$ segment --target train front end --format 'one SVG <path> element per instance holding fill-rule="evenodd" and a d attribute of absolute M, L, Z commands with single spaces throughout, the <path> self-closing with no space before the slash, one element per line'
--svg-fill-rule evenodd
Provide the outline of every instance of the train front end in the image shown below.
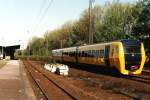
<path fill-rule="evenodd" d="M 136 75 L 141 74 L 141 73 L 143 69 L 146 58 L 144 47 L 143 43 L 137 40 L 130 40 L 126 39 L 121 41 L 122 43 L 122 52 L 123 58 L 121 60 L 122 66 L 119 67 L 121 67 L 120 69 L 122 70 L 120 70 L 122 74 L 127 75 Z"/>

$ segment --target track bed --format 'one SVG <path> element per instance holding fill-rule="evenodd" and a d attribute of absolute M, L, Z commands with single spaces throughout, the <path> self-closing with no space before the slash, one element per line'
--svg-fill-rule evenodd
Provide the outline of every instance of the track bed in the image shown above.
<path fill-rule="evenodd" d="M 57 84 L 58 82 L 60 87 L 64 87 L 62 88 L 67 91 L 72 95 L 75 97 L 69 99 L 76 99 L 80 98 L 81 99 L 84 96 L 88 98 L 88 99 L 92 98 L 93 99 L 118 99 L 123 100 L 138 99 L 149 100 L 150 98 L 150 84 L 138 81 L 128 79 L 131 77 L 125 78 L 124 77 L 117 75 L 107 74 L 99 72 L 100 73 L 90 72 L 91 71 L 84 69 L 84 71 L 81 67 L 81 70 L 78 65 L 74 65 L 70 64 L 68 65 L 72 68 L 69 68 L 69 76 L 67 77 L 60 76 L 56 74 L 46 71 L 43 67 L 44 63 L 43 62 L 31 61 L 29 62 L 24 62 L 27 63 L 32 63 L 32 66 L 36 66 L 37 69 L 41 70 L 41 73 L 43 73 L 48 77 L 51 79 L 53 79 Z M 58 96 L 58 93 L 55 94 L 55 97 Z M 75 68 L 78 66 L 78 69 Z M 79 66 L 82 67 L 86 67 L 84 66 Z M 81 95 L 83 96 L 77 94 L 83 94 Z M 51 87 L 50 85 L 49 89 Z M 61 96 L 63 96 L 62 94 Z M 81 96 L 81 98 L 79 97 Z M 46 83 L 45 84 L 46 86 Z M 76 91 L 78 92 L 75 92 Z"/>

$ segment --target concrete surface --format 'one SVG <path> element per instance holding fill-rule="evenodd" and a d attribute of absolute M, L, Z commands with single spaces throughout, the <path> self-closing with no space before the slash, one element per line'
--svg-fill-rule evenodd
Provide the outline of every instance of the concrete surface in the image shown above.
<path fill-rule="evenodd" d="M 36 100 L 35 94 L 34 93 L 31 87 L 28 79 L 24 70 L 24 67 L 21 61 L 17 60 L 10 60 L 5 66 L 0 69 L 0 100 Z"/>

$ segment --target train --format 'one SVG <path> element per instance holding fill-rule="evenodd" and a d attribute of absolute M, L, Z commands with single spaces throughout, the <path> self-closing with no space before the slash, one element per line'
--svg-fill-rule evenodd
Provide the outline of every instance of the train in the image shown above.
<path fill-rule="evenodd" d="M 139 75 L 141 74 L 146 60 L 146 56 L 144 46 L 142 42 L 138 40 L 126 39 L 122 39 L 120 40 L 104 43 L 100 43 L 89 45 L 79 46 L 66 48 L 56 49 L 52 50 L 52 53 L 54 60 L 58 61 L 67 62 L 79 63 L 91 65 L 95 65 L 109 67 L 109 68 L 111 67 L 117 69 L 119 72 L 120 73 L 124 75 Z"/>

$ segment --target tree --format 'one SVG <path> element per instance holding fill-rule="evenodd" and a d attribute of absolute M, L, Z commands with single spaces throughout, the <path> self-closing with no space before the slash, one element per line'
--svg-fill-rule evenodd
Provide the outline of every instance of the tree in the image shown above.
<path fill-rule="evenodd" d="M 115 40 L 126 38 L 132 38 L 131 35 L 132 23 L 134 22 L 134 17 L 132 15 L 132 9 L 133 5 L 129 4 L 123 4 L 118 1 L 113 1 L 111 4 L 110 2 L 105 5 L 105 7 L 102 19 L 101 19 L 102 21 L 101 22 L 97 24 L 96 29 L 97 29 L 96 34 L 97 34 L 96 36 L 97 38 L 96 37 L 96 42 L 106 41 L 110 41 Z M 127 28 L 127 26 L 130 26 L 131 28 Z"/>
<path fill-rule="evenodd" d="M 138 8 L 139 10 L 139 14 L 137 22 L 134 27 L 134 35 L 140 39 L 144 42 L 146 48 L 150 51 L 150 44 L 149 46 L 150 40 L 150 0 L 144 0 L 141 2 L 137 3 L 137 7 L 140 7 Z"/>
<path fill-rule="evenodd" d="M 114 2 L 105 3 L 107 4 L 103 6 L 97 5 L 92 8 L 91 22 L 93 37 L 94 37 L 93 42 L 96 43 L 109 41 L 121 39 L 126 38 L 134 38 L 132 33 L 137 33 L 137 26 L 138 26 L 142 27 L 140 23 L 141 20 L 142 22 L 142 18 L 138 18 L 141 12 L 141 6 L 139 2 L 135 5 L 127 3 L 121 3 L 117 0 L 112 1 Z M 32 55 L 45 55 L 50 53 L 48 52 L 54 49 L 58 49 L 62 47 L 78 46 L 82 45 L 89 44 L 89 13 L 89 9 L 85 9 L 82 13 L 79 19 L 73 22 L 72 21 L 64 23 L 61 27 L 51 31 L 47 31 L 44 36 L 44 38 L 34 38 L 29 42 L 27 50 L 28 52 L 29 50 Z M 145 11 L 144 9 L 143 12 Z"/>
<path fill-rule="evenodd" d="M 43 38 L 33 37 L 31 41 L 29 42 L 27 50 L 29 50 L 31 56 L 32 55 L 37 55 L 42 56 L 46 56 L 48 52 L 46 47 L 45 42 Z"/>

